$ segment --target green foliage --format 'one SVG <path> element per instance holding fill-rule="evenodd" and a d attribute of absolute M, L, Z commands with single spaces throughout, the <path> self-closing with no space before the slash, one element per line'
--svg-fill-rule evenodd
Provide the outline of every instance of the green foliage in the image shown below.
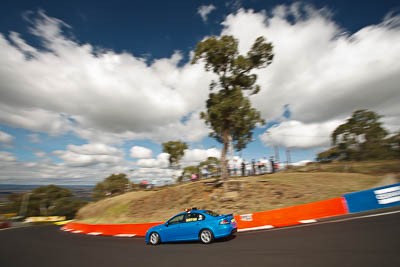
<path fill-rule="evenodd" d="M 356 110 L 346 122 L 335 129 L 331 136 L 332 140 L 333 148 L 319 154 L 318 155 L 317 160 L 331 159 L 354 160 L 364 160 L 387 159 L 399 158 L 399 134 L 387 138 L 388 132 L 382 127 L 382 123 L 378 120 L 383 117 L 372 111 L 364 110 Z"/>
<path fill-rule="evenodd" d="M 400 159 L 400 131 L 388 138 L 387 139 L 385 144 L 387 148 L 391 151 L 392 151 L 392 157 L 395 158 Z"/>
<path fill-rule="evenodd" d="M 128 178 L 126 174 L 121 173 L 119 174 L 113 174 L 104 179 L 104 181 L 102 182 L 97 183 L 93 191 L 92 197 L 95 201 L 104 198 L 108 196 L 113 196 L 119 194 L 129 191 L 131 187 L 132 189 L 132 185 Z"/>
<path fill-rule="evenodd" d="M 211 92 L 206 104 L 207 111 L 201 113 L 201 117 L 213 131 L 210 135 L 220 142 L 224 144 L 221 159 L 223 180 L 227 177 L 226 168 L 227 170 L 226 154 L 228 143 L 231 141 L 237 151 L 244 149 L 248 143 L 252 141 L 252 131 L 258 123 L 264 124 L 265 122 L 261 117 L 259 112 L 252 107 L 248 95 L 259 93 L 260 87 L 256 84 L 257 75 L 251 73 L 252 70 L 263 68 L 272 63 L 273 58 L 272 47 L 272 43 L 267 43 L 263 37 L 257 38 L 252 47 L 246 56 L 240 55 L 238 51 L 238 41 L 232 36 L 222 36 L 221 38 L 211 37 L 197 44 L 192 62 L 192 65 L 203 59 L 205 63 L 205 70 L 214 72 L 218 77 L 218 82 L 212 81 L 210 88 Z M 212 91 L 216 88 L 216 92 Z M 245 96 L 244 92 L 248 92 Z"/>
<path fill-rule="evenodd" d="M 52 215 L 63 216 L 67 216 L 67 218 L 73 218 L 78 209 L 87 203 L 86 201 L 78 200 L 72 198 L 73 196 L 72 192 L 68 189 L 52 185 L 42 186 L 35 189 L 28 193 L 22 194 L 11 194 L 8 198 L 8 202 L 6 206 L 8 212 L 21 213 L 21 206 L 23 214 L 18 214 L 24 216 L 48 216 Z"/>
<path fill-rule="evenodd" d="M 7 213 L 18 213 L 20 209 L 22 200 L 23 194 L 19 193 L 14 193 L 7 196 L 7 202 L 3 203 L 3 204 L 0 208 L 0 214 Z"/>
<path fill-rule="evenodd" d="M 317 160 L 321 162 L 328 162 L 333 160 L 339 157 L 340 154 L 339 153 L 337 148 L 335 147 L 332 148 L 322 152 L 317 155 Z"/>
<path fill-rule="evenodd" d="M 55 206 L 48 215 L 60 216 L 66 216 L 68 220 L 69 219 L 75 218 L 74 217 L 77 211 L 88 203 L 87 201 L 69 198 L 60 198 L 55 201 Z"/>
<path fill-rule="evenodd" d="M 184 149 L 188 149 L 188 145 L 184 142 L 176 141 L 168 141 L 170 142 L 162 143 L 164 153 L 168 153 L 170 155 L 169 159 L 169 163 L 171 167 L 173 166 L 177 167 L 179 166 L 179 162 L 182 158 L 184 155 Z"/>
<path fill-rule="evenodd" d="M 192 174 L 200 175 L 199 174 L 199 170 L 198 166 L 188 166 L 183 169 L 182 177 L 184 178 L 191 179 Z"/>
<path fill-rule="evenodd" d="M 218 166 L 220 165 L 220 161 L 215 157 L 208 157 L 206 161 L 203 161 L 199 163 L 198 168 L 201 169 L 206 168 L 208 171 L 210 173 L 216 170 L 218 170 Z"/>

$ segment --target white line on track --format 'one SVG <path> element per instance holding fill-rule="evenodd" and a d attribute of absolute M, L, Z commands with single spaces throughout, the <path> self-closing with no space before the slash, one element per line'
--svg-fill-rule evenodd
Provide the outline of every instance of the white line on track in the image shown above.
<path fill-rule="evenodd" d="M 284 227 L 280 227 L 272 229 L 269 229 L 269 231 L 275 231 L 286 230 L 296 228 L 313 226 L 317 225 L 333 223 L 340 222 L 349 221 L 354 220 L 367 218 L 374 217 L 389 215 L 393 214 L 400 213 L 400 209 L 396 211 L 386 212 L 382 213 L 366 215 L 359 216 L 355 217 L 340 219 L 329 221 L 317 221 L 316 223 L 310 224 L 301 224 Z M 247 233 L 251 233 L 251 230 L 250 232 Z"/>
<path fill-rule="evenodd" d="M 304 224 L 307 223 L 313 223 L 318 221 L 314 219 L 310 219 L 308 220 L 300 220 L 299 222 Z"/>
<path fill-rule="evenodd" d="M 86 234 L 90 235 L 101 235 L 104 233 L 100 232 L 91 232 Z"/>
<path fill-rule="evenodd" d="M 250 231 L 257 230 L 261 230 L 274 228 L 274 226 L 270 225 L 266 225 L 258 227 L 246 228 L 242 229 L 238 229 L 238 232 Z"/>
<path fill-rule="evenodd" d="M 135 234 L 118 234 L 113 236 L 117 237 L 133 237 L 137 235 Z"/>

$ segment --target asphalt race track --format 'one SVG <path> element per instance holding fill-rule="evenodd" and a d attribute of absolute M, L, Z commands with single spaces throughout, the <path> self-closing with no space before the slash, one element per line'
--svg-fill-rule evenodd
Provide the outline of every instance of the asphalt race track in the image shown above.
<path fill-rule="evenodd" d="M 80 266 L 87 267 L 94 266 L 98 267 L 141 266 L 200 266 L 204 267 L 221 266 L 332 266 L 370 266 L 379 267 L 388 266 L 393 267 L 400 266 L 400 213 L 396 212 L 388 215 L 354 219 L 346 219 L 342 221 L 331 221 L 296 227 L 275 229 L 255 232 L 238 233 L 234 239 L 215 242 L 209 245 L 205 245 L 198 243 L 185 243 L 163 244 L 156 246 L 144 245 L 144 238 L 124 238 L 82 235 L 60 231 L 58 226 L 47 226 L 27 227 L 0 231 L 0 267 L 11 267 Z"/>

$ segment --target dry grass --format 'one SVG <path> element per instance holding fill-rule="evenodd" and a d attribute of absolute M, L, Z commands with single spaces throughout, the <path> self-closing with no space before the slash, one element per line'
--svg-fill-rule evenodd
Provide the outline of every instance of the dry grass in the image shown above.
<path fill-rule="evenodd" d="M 292 169 L 295 172 L 339 172 L 352 173 L 375 174 L 380 174 L 380 175 L 392 173 L 400 175 L 400 160 L 382 160 L 380 161 L 373 161 L 351 162 L 343 162 L 321 163 L 311 163 L 306 166 L 302 167 L 296 167 Z"/>
<path fill-rule="evenodd" d="M 187 207 L 194 207 L 211 209 L 223 213 L 241 214 L 285 207 L 338 197 L 346 193 L 367 189 L 372 187 L 380 181 L 383 176 L 354 173 L 314 172 L 280 172 L 275 174 L 254 177 L 234 178 L 222 187 L 218 188 L 205 184 L 205 180 L 172 186 L 152 191 L 140 191 L 132 192 L 90 204 L 80 210 L 77 216 L 78 221 L 86 223 L 137 223 L 163 221 Z"/>

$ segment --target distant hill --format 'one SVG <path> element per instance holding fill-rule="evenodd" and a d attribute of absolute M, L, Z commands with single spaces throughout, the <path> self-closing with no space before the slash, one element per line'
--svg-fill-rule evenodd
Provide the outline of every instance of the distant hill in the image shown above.
<path fill-rule="evenodd" d="M 27 192 L 44 185 L 29 185 L 9 184 L 0 184 L 0 202 L 2 202 L 6 201 L 8 195 L 15 193 L 23 193 Z M 94 186 L 92 185 L 58 185 L 61 187 L 65 188 L 70 189 L 75 196 L 74 198 L 79 199 L 90 201 L 91 200 L 91 196 Z"/>

